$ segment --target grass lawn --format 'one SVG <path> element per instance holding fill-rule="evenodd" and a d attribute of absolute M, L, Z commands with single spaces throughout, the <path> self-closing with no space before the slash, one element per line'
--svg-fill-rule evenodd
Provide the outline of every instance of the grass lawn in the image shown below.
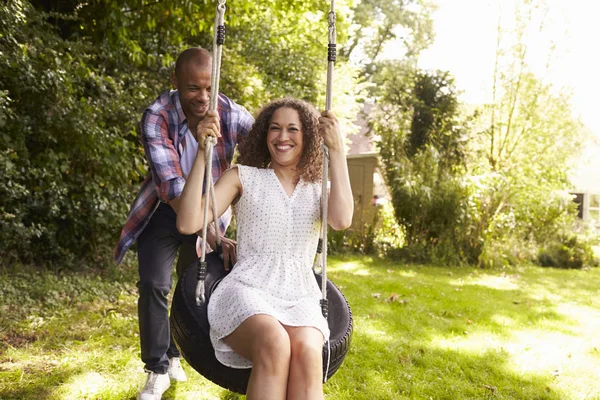
<path fill-rule="evenodd" d="M 342 367 L 325 386 L 326 399 L 596 399 L 600 399 L 600 270 L 561 270 L 524 267 L 501 270 L 483 270 L 471 268 L 445 268 L 409 265 L 357 256 L 329 257 L 329 276 L 345 293 L 353 311 L 355 327 L 351 348 Z M 135 268 L 114 269 L 101 275 L 64 273 L 59 275 L 13 267 L 0 272 L 0 400 L 134 399 L 145 378 L 139 356 L 136 297 Z M 189 382 L 171 386 L 163 399 L 240 399 L 244 398 L 213 385 L 185 364 Z"/>

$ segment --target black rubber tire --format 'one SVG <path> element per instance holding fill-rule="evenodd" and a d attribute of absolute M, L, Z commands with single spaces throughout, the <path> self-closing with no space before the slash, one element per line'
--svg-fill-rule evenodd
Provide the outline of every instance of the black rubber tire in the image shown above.
<path fill-rule="evenodd" d="M 216 253 L 211 253 L 206 256 L 207 266 L 207 277 L 205 281 L 205 291 L 207 295 L 207 302 L 200 306 L 196 305 L 195 296 L 197 267 L 195 263 L 184 271 L 178 282 L 173 296 L 170 317 L 170 323 L 173 337 L 183 357 L 193 369 L 211 381 L 220 386 L 234 392 L 245 394 L 251 369 L 236 369 L 224 366 L 216 359 L 209 335 L 209 327 L 207 315 L 207 304 L 210 300 L 210 295 L 216 286 L 226 274 L 224 270 L 222 261 Z M 341 366 L 351 343 L 353 327 L 352 314 L 348 303 L 341 291 L 328 279 L 327 286 L 327 296 L 329 304 L 328 322 L 330 330 L 330 345 L 329 366 L 327 370 L 327 344 L 323 348 L 323 369 L 329 379 Z M 320 286 L 321 275 L 315 275 Z"/>

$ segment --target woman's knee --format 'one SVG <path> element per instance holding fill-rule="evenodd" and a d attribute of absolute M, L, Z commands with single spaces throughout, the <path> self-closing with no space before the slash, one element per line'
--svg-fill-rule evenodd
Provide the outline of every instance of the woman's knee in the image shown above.
<path fill-rule="evenodd" d="M 263 367 L 278 369 L 289 366 L 291 355 L 290 339 L 287 333 L 282 327 L 273 326 L 265 330 L 261 335 L 257 337 L 253 347 L 253 364 L 261 363 Z"/>
<path fill-rule="evenodd" d="M 316 365 L 321 365 L 322 359 L 323 338 L 319 331 L 317 335 L 311 330 L 305 332 L 291 336 L 291 342 L 290 342 L 292 362 L 309 367 Z"/>

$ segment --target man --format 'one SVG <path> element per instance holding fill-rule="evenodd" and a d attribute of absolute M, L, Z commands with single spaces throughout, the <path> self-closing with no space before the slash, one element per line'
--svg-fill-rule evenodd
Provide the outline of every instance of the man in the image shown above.
<path fill-rule="evenodd" d="M 180 355 L 172 339 L 169 325 L 167 297 L 172 287 L 172 265 L 179 249 L 178 273 L 197 258 L 196 245 L 197 235 L 181 235 L 176 228 L 176 214 L 186 178 L 190 171 L 198 149 L 196 132 L 204 126 L 213 123 L 206 116 L 209 109 L 212 63 L 212 57 L 207 50 L 200 48 L 190 48 L 179 54 L 171 81 L 175 89 L 162 94 L 144 111 L 140 124 L 140 135 L 149 165 L 149 172 L 133 204 L 115 252 L 117 263 L 121 261 L 128 248 L 137 240 L 137 248 L 140 280 L 137 285 L 139 290 L 138 309 L 141 351 L 141 357 L 148 375 L 146 384 L 138 396 L 138 400 L 159 400 L 170 385 L 170 380 L 183 381 L 187 379 L 180 363 Z M 218 141 L 213 151 L 212 169 L 214 182 L 230 165 L 236 145 L 248 132 L 254 121 L 246 109 L 236 104 L 222 94 L 218 94 L 218 113 L 222 137 Z M 223 257 L 226 265 L 236 263 L 235 241 L 222 238 Z M 218 220 L 222 235 L 229 224 L 231 215 L 229 210 Z M 207 235 L 207 244 L 214 249 L 217 240 L 213 229 Z"/>

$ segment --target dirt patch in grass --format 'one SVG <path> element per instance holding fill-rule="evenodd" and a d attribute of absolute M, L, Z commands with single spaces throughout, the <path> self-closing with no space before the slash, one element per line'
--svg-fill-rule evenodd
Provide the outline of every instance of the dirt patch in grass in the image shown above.
<path fill-rule="evenodd" d="M 32 333 L 20 332 L 16 330 L 10 330 L 0 336 L 0 355 L 9 347 L 17 348 L 21 348 L 29 344 L 39 340 L 39 333 L 33 332 Z"/>

